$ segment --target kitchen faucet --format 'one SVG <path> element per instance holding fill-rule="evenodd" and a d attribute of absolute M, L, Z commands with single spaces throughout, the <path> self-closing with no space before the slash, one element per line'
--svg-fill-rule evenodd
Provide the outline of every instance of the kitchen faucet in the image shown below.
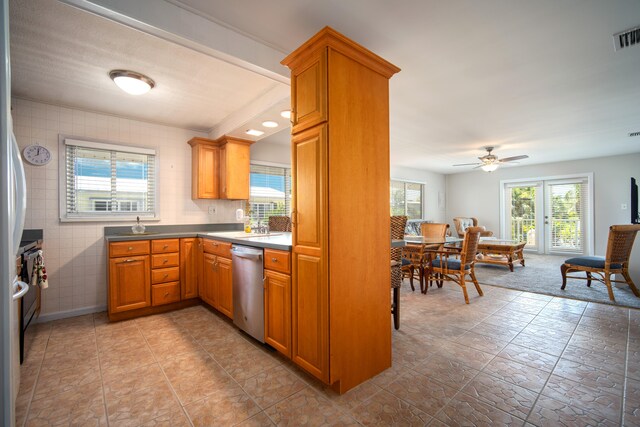
<path fill-rule="evenodd" d="M 264 224 L 266 225 L 261 224 L 261 220 L 259 218 L 258 220 L 258 224 L 257 226 L 253 228 L 254 233 L 259 234 L 269 234 L 269 229 L 268 225 Z"/>

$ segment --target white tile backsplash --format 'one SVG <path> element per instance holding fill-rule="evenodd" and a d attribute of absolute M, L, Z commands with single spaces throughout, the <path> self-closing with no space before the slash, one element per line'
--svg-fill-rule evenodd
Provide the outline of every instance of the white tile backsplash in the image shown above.
<path fill-rule="evenodd" d="M 160 221 L 150 224 L 195 224 L 235 222 L 235 209 L 243 206 L 241 202 L 217 200 L 191 200 L 191 149 L 186 142 L 194 136 L 207 137 L 206 133 L 149 123 L 91 112 L 13 98 L 14 131 L 21 149 L 31 144 L 37 143 L 48 148 L 52 154 L 52 161 L 46 166 L 37 167 L 25 163 L 28 192 L 25 228 L 40 228 L 44 229 L 45 249 L 45 260 L 49 277 L 49 288 L 43 291 L 42 315 L 53 315 L 57 313 L 106 307 L 107 289 L 106 279 L 107 263 L 103 231 L 105 226 L 126 225 L 122 222 L 64 223 L 59 222 L 58 189 L 58 134 L 111 141 L 112 143 L 151 147 L 156 149 L 160 167 L 158 177 Z M 215 205 L 217 214 L 208 214 L 209 205 Z"/>

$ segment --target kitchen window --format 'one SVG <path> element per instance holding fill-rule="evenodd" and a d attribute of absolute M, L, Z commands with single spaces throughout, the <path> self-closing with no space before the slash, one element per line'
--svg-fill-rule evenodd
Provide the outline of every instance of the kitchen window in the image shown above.
<path fill-rule="evenodd" d="M 62 187 L 60 194 L 60 221 L 98 221 L 129 220 L 136 217 L 157 219 L 156 151 L 152 149 L 133 147 L 61 137 L 60 150 L 62 154 L 60 161 L 60 180 Z"/>
<path fill-rule="evenodd" d="M 423 215 L 423 206 L 424 184 L 403 181 L 391 180 L 390 195 L 391 215 L 406 215 L 410 219 L 421 219 Z"/>
<path fill-rule="evenodd" d="M 270 216 L 279 216 L 283 215 L 290 216 L 291 212 L 291 168 L 256 164 L 251 164 L 250 169 L 250 197 L 249 201 L 250 211 L 250 218 L 255 224 L 259 220 L 266 223 Z"/>

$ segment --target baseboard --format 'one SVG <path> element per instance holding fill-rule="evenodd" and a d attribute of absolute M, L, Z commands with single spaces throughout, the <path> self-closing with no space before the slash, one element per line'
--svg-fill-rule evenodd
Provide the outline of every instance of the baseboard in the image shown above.
<path fill-rule="evenodd" d="M 87 307 L 65 311 L 56 312 L 52 313 L 42 314 L 37 318 L 36 323 L 42 323 L 50 321 L 79 316 L 87 314 L 95 313 L 108 310 L 107 309 L 106 305 L 101 305 L 97 306 Z"/>

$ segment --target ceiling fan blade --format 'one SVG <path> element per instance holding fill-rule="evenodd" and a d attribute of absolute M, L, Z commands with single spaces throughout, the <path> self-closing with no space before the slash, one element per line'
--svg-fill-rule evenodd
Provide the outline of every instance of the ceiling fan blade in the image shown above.
<path fill-rule="evenodd" d="M 469 163 L 461 164 L 457 164 L 451 165 L 455 167 L 456 166 L 466 166 L 477 165 L 481 165 L 483 164 L 479 163 L 475 162 L 477 163 Z"/>
<path fill-rule="evenodd" d="M 530 156 L 526 155 L 518 155 L 520 156 L 516 156 L 504 158 L 499 160 L 500 163 L 502 163 L 514 161 L 528 158 Z"/>

